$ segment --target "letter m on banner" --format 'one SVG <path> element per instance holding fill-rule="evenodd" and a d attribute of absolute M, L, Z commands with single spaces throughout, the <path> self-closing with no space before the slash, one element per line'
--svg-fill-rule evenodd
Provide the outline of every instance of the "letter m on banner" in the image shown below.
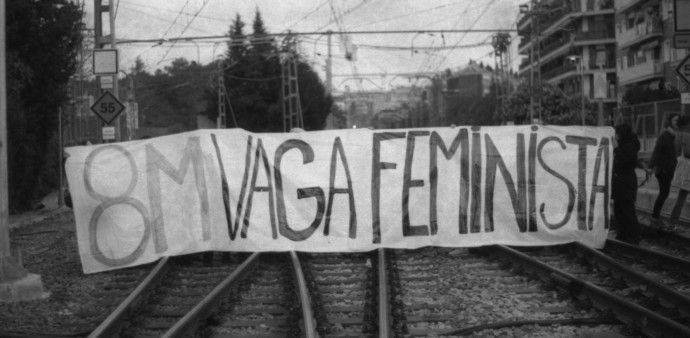
<path fill-rule="evenodd" d="M 181 157 L 177 170 L 152 144 L 147 144 L 146 148 L 147 166 L 147 182 L 154 233 L 156 251 L 158 252 L 167 250 L 167 242 L 164 236 L 155 236 L 164 232 L 164 223 L 162 201 L 161 179 L 160 174 L 162 172 L 168 176 L 176 183 L 181 185 L 184 181 L 189 167 L 193 167 L 196 190 L 200 204 L 200 208 L 202 231 L 204 240 L 210 239 L 210 224 L 208 190 L 204 173 L 203 156 L 199 137 L 190 137 L 186 143 L 182 158 Z"/>

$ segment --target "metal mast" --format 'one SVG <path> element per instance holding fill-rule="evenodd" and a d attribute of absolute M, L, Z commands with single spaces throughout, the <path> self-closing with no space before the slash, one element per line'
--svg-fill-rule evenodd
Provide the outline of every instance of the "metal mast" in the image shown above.
<path fill-rule="evenodd" d="M 287 36 L 284 42 L 283 51 L 283 56 L 281 64 L 282 68 L 282 86 L 283 108 L 283 119 L 284 131 L 288 132 L 294 128 L 304 128 L 303 123 L 300 99 L 299 94 L 297 70 L 297 58 L 295 48 L 295 39 L 291 36 Z"/>

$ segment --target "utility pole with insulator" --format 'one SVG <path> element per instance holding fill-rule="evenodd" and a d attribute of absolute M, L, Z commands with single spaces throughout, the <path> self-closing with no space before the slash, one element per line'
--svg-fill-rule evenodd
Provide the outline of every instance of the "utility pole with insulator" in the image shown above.
<path fill-rule="evenodd" d="M 217 63 L 218 79 L 217 87 L 218 93 L 218 106 L 217 129 L 225 129 L 227 125 L 226 122 L 226 106 L 225 108 L 226 99 L 225 94 L 226 92 L 224 80 L 224 71 L 223 66 L 224 62 L 221 58 Z"/>
<path fill-rule="evenodd" d="M 284 131 L 288 132 L 295 128 L 304 129 L 299 92 L 297 68 L 297 59 L 295 43 L 293 36 L 287 36 L 284 41 L 282 57 L 281 63 L 282 67 L 282 87 L 283 109 L 283 117 Z"/>
<path fill-rule="evenodd" d="M 497 33 L 492 38 L 492 44 L 496 61 L 496 73 L 499 79 L 496 81 L 497 103 L 497 110 L 500 117 L 505 118 L 505 110 L 506 100 L 509 90 L 507 83 L 506 71 L 509 67 L 509 47 L 511 43 L 511 38 L 509 33 Z"/>
<path fill-rule="evenodd" d="M 117 57 L 117 50 L 115 30 L 114 0 L 110 0 L 107 5 L 103 5 L 103 0 L 94 0 L 95 49 L 103 50 L 108 45 L 115 53 L 114 68 L 111 75 L 98 75 L 101 92 L 109 91 L 117 99 L 119 99 L 118 80 L 119 67 Z M 115 117 L 115 141 L 121 141 L 121 124 L 120 120 L 121 116 Z M 103 14 L 108 12 L 109 30 L 109 34 L 106 36 L 103 35 Z"/>

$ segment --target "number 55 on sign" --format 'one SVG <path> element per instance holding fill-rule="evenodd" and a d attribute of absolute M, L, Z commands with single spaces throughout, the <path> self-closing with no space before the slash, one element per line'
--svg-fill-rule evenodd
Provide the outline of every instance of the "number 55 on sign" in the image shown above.
<path fill-rule="evenodd" d="M 105 92 L 101 97 L 96 100 L 94 104 L 90 107 L 91 111 L 92 111 L 107 124 L 110 124 L 125 108 L 123 104 L 115 97 L 109 92 Z"/>

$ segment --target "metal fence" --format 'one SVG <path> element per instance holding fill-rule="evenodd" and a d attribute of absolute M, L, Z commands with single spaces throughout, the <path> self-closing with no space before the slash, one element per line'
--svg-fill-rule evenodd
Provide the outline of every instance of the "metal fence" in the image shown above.
<path fill-rule="evenodd" d="M 644 159 L 648 159 L 652 152 L 658 136 L 661 132 L 665 125 L 669 115 L 675 113 L 683 115 L 690 113 L 686 107 L 680 103 L 680 99 L 673 99 L 671 100 L 659 101 L 616 108 L 616 124 L 621 123 L 629 123 L 639 138 L 641 143 L 640 158 Z"/>

